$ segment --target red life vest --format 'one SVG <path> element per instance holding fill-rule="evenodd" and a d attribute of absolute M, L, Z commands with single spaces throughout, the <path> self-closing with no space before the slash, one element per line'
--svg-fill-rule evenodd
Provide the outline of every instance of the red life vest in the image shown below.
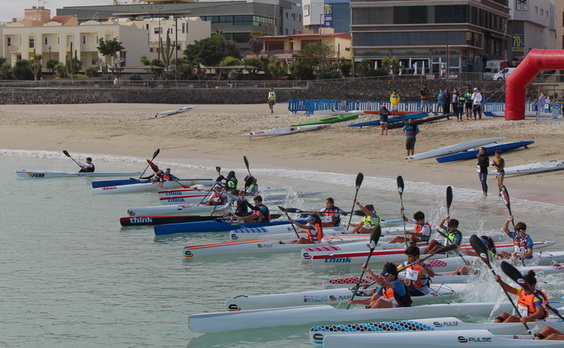
<path fill-rule="evenodd" d="M 525 253 L 527 249 L 527 235 L 525 235 L 521 237 L 519 236 L 514 238 L 513 241 L 514 247 L 514 251 L 518 253 Z"/>

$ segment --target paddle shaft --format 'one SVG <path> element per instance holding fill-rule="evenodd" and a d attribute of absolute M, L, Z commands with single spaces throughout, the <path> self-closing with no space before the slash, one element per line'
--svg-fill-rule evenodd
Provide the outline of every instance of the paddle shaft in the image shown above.
<path fill-rule="evenodd" d="M 160 148 L 158 148 L 154 153 L 152 158 L 151 161 L 152 161 L 157 157 L 160 152 Z M 140 180 L 143 176 L 149 167 L 150 165 L 149 163 L 141 174 L 138 180 Z"/>
<path fill-rule="evenodd" d="M 456 246 L 456 250 L 458 254 L 465 263 L 467 263 L 467 261 L 464 257 L 461 251 L 460 250 L 459 246 L 456 245 L 448 238 L 448 236 L 438 229 L 436 229 L 437 234 L 438 233 L 445 238 L 450 245 L 454 245 Z"/>
<path fill-rule="evenodd" d="M 82 166 L 67 152 L 69 151 L 63 150 L 63 153 L 72 160 L 80 167 L 82 168 Z"/>
<path fill-rule="evenodd" d="M 398 176 L 397 179 L 397 183 L 398 191 L 400 199 L 400 207 L 403 208 L 403 200 L 404 182 L 402 176 Z M 407 249 L 408 243 L 408 239 L 407 235 L 405 219 L 405 215 L 402 208 L 401 213 L 401 217 L 403 224 L 405 246 Z"/>
<path fill-rule="evenodd" d="M 298 239 L 300 238 L 298 233 L 294 225 L 291 221 L 291 218 L 289 216 L 288 211 L 284 208 L 280 206 L 278 208 L 285 213 L 285 214 L 293 229 L 295 234 Z"/>

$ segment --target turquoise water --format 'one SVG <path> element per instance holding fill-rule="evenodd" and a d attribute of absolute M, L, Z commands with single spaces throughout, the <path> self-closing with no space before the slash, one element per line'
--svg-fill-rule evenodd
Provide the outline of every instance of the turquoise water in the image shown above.
<path fill-rule="evenodd" d="M 227 233 L 179 235 L 156 239 L 151 227 L 120 228 L 119 218 L 126 215 L 126 208 L 158 204 L 156 194 L 93 195 L 90 191 L 91 178 L 51 179 L 18 179 L 15 170 L 27 169 L 75 171 L 77 165 L 60 153 L 32 151 L 1 150 L 0 191 L 2 195 L 2 260 L 0 267 L 3 321 L 0 325 L 0 345 L 7 347 L 98 347 L 183 347 L 309 347 L 307 327 L 253 330 L 215 335 L 200 335 L 189 331 L 186 316 L 195 313 L 223 311 L 225 298 L 241 295 L 277 293 L 320 288 L 321 281 L 333 277 L 358 273 L 358 268 L 314 268 L 300 260 L 297 253 L 255 257 L 224 257 L 187 261 L 183 260 L 182 249 L 185 245 L 227 241 Z M 279 187 L 288 186 L 294 190 L 325 192 L 323 196 L 288 202 L 286 206 L 308 209 L 321 208 L 325 196 L 333 196 L 341 209 L 350 210 L 355 191 L 355 174 L 346 175 L 260 166 L 250 158 L 252 171 L 263 186 Z M 466 234 L 499 231 L 508 210 L 496 197 L 483 201 L 481 192 L 454 188 L 454 200 L 450 213 L 460 221 Z M 527 222 L 533 238 L 563 242 L 560 225 L 563 207 L 514 199 L 512 205 L 514 216 Z M 407 213 L 422 209 L 435 224 L 445 212 L 444 201 L 445 187 L 413 182 L 417 179 L 404 173 L 406 188 L 403 197 Z M 361 202 L 373 203 L 384 218 L 396 219 L 400 212 L 395 179 L 375 178 L 366 174 L 358 197 Z M 221 163 L 160 158 L 160 165 L 169 166 L 181 177 L 216 177 L 215 166 L 220 165 L 225 173 L 234 168 L 241 180 L 247 172 L 242 162 L 226 161 Z M 145 165 L 144 159 L 93 155 L 98 171 L 141 171 Z M 557 275 L 543 277 L 544 287 L 556 297 L 564 294 L 557 285 L 563 278 Z M 495 284 L 486 281 L 496 299 L 500 295 Z M 78 160 L 86 155 L 72 154 Z"/>

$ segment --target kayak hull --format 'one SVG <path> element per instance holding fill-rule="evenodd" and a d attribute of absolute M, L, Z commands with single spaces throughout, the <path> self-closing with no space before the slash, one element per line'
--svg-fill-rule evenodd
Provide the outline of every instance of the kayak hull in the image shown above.
<path fill-rule="evenodd" d="M 176 188 L 184 186 L 202 185 L 209 186 L 213 184 L 214 180 L 212 179 L 181 179 L 178 181 L 166 181 L 162 183 L 162 187 L 157 184 L 159 183 L 138 183 L 107 186 L 92 188 L 92 193 L 99 194 L 131 193 L 144 192 L 156 192 L 163 189 Z"/>
<path fill-rule="evenodd" d="M 227 232 L 242 228 L 251 228 L 267 226 L 283 225 L 288 224 L 288 220 L 279 220 L 268 222 L 257 222 L 245 223 L 222 221 L 212 220 L 214 221 L 200 221 L 171 224 L 159 225 L 154 227 L 155 233 L 157 235 L 174 234 L 178 233 L 219 232 Z M 305 220 L 295 220 L 301 223 L 305 223 Z"/>
<path fill-rule="evenodd" d="M 360 116 L 357 114 L 344 114 L 338 116 L 311 121 L 301 123 L 292 125 L 292 127 L 296 127 L 310 125 L 315 125 L 333 123 L 337 123 L 356 119 Z"/>
<path fill-rule="evenodd" d="M 456 144 L 432 150 L 414 155 L 407 158 L 410 160 L 418 160 L 441 156 L 459 152 L 467 150 L 473 148 L 497 142 L 505 139 L 505 137 L 495 137 L 491 138 L 487 138 L 477 139 Z"/>
<path fill-rule="evenodd" d="M 408 114 L 396 117 L 389 117 L 388 122 L 388 123 L 392 123 L 401 121 L 405 121 L 409 119 L 413 119 L 414 120 L 430 116 L 427 114 L 429 113 L 412 113 Z M 349 127 L 359 127 L 372 126 L 376 126 L 380 125 L 380 120 L 373 120 L 371 121 L 357 123 L 349 125 Z"/>
<path fill-rule="evenodd" d="M 534 143 L 534 141 L 516 141 L 518 142 L 513 142 L 490 145 L 484 146 L 487 155 L 493 155 L 497 150 L 504 152 L 519 148 L 520 147 L 526 147 Z M 436 158 L 437 162 L 442 163 L 463 160 L 476 159 L 480 148 L 476 148 L 444 156 L 438 157 Z"/>
<path fill-rule="evenodd" d="M 279 136 L 284 135 L 295 134 L 303 132 L 319 130 L 326 128 L 331 126 L 328 124 L 322 124 L 320 125 L 310 125 L 294 127 L 286 127 L 263 130 L 242 134 L 241 136 L 253 137 L 266 136 Z"/>
<path fill-rule="evenodd" d="M 221 215 L 223 212 L 231 210 L 231 206 L 228 204 L 220 206 L 207 206 L 203 205 L 199 206 L 195 204 L 183 204 L 179 205 L 164 205 L 135 208 L 131 208 L 127 210 L 128 216 L 139 216 L 162 215 L 182 214 L 187 215 Z"/>
<path fill-rule="evenodd" d="M 42 171 L 38 170 L 36 171 L 23 170 L 19 171 L 15 171 L 17 176 L 23 178 L 53 178 L 76 177 L 116 177 L 138 176 L 142 173 L 136 172 L 117 172 L 113 173 L 103 172 L 73 172 L 51 171 Z"/>

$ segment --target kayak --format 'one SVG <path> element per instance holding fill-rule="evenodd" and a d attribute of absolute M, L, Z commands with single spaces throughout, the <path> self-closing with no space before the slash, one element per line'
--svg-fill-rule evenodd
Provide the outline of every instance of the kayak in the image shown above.
<path fill-rule="evenodd" d="M 158 225 L 171 223 L 192 222 L 197 221 L 220 220 L 220 221 L 226 217 L 212 216 L 190 215 L 163 215 L 161 216 L 146 216 L 128 217 L 124 217 L 120 218 L 120 222 L 121 226 L 135 226 Z M 281 214 L 271 214 L 271 219 L 276 219 L 280 218 Z"/>
<path fill-rule="evenodd" d="M 369 244 L 360 242 L 358 243 L 351 243 L 344 245 L 333 245 L 330 247 L 321 247 L 313 246 L 304 248 L 301 252 L 303 258 L 305 259 L 307 253 L 307 257 L 312 257 L 316 255 L 323 255 L 335 253 L 340 252 L 346 252 L 365 251 L 369 250 Z M 383 242 L 385 243 L 380 243 L 376 246 L 376 250 L 382 249 L 386 249 L 401 248 L 405 243 L 397 243 L 391 244 Z M 500 241 L 506 239 L 501 235 L 495 235 L 490 237 L 495 241 Z M 463 237 L 462 243 L 467 244 L 469 243 L 469 237 Z M 416 245 L 424 248 L 429 243 L 421 242 Z M 405 246 L 403 249 L 405 250 Z"/>
<path fill-rule="evenodd" d="M 530 174 L 544 172 L 559 170 L 564 170 L 564 161 L 559 161 L 553 160 L 551 161 L 539 162 L 521 165 L 510 167 L 504 168 L 505 175 L 509 175 Z M 493 170 L 488 173 L 490 175 L 497 175 L 497 171 Z"/>
<path fill-rule="evenodd" d="M 464 265 L 464 261 L 459 257 L 453 258 L 429 260 L 429 263 L 436 272 L 439 269 L 447 272 L 451 272 Z M 354 286 L 358 283 L 359 276 L 352 276 L 350 277 L 336 278 L 322 281 L 322 289 L 330 289 Z M 538 274 L 554 274 L 564 272 L 564 266 L 556 265 L 544 265 L 542 266 L 537 265 L 533 266 L 517 266 L 520 272 L 524 274 L 531 270 Z M 451 275 L 444 273 L 435 272 L 435 276 L 431 278 L 434 283 L 464 283 L 474 275 Z M 374 280 L 370 275 L 364 275 L 360 284 L 363 285 L 371 284 Z M 475 257 L 464 257 L 469 261 L 482 263 L 482 261 Z M 404 278 L 401 272 L 400 273 L 400 278 Z"/>
<path fill-rule="evenodd" d="M 429 113 L 411 113 L 402 116 L 394 117 L 389 117 L 388 119 L 388 123 L 392 123 L 402 121 L 407 121 L 408 119 L 412 119 L 414 120 L 430 116 L 427 114 Z M 349 125 L 349 127 L 359 127 L 372 126 L 376 126 L 380 125 L 380 120 L 371 120 L 373 121 L 368 121 Z"/>
<path fill-rule="evenodd" d="M 113 172 L 115 173 L 107 172 L 73 172 L 51 171 L 27 170 L 23 170 L 19 171 L 15 171 L 17 176 L 23 178 L 51 178 L 74 177 L 102 177 L 137 176 L 142 174 L 139 172 Z"/>
<path fill-rule="evenodd" d="M 247 240 L 261 238 L 265 238 L 277 240 L 281 240 L 292 239 L 295 235 L 296 231 L 301 234 L 306 234 L 299 228 L 294 228 L 290 224 L 286 225 L 268 226 L 258 229 L 239 229 L 230 233 L 230 240 Z M 331 228 L 327 227 L 323 228 L 324 236 L 355 235 L 347 233 L 344 227 L 340 226 Z M 396 236 L 404 231 L 402 227 L 389 226 L 387 227 L 382 227 L 382 233 Z M 407 227 L 406 231 L 413 231 L 413 227 Z M 380 240 L 385 241 L 383 238 L 388 238 L 386 237 L 381 237 Z M 369 233 L 364 235 L 369 237 Z M 357 235 L 361 236 L 364 234 L 359 234 Z"/>
<path fill-rule="evenodd" d="M 165 205 L 170 204 L 193 203 L 205 202 L 209 195 L 207 191 L 194 191 L 194 193 L 189 195 L 184 196 L 160 197 L 159 199 L 160 203 Z M 264 201 L 285 199 L 288 197 L 293 197 L 302 198 L 321 194 L 323 192 L 297 192 L 293 193 L 289 192 L 283 192 L 281 193 L 266 193 L 262 195 Z"/>
<path fill-rule="evenodd" d="M 199 245 L 192 245 L 184 247 L 184 256 L 188 258 L 223 255 L 237 255 L 252 256 L 260 254 L 298 251 L 302 249 L 304 244 L 293 244 L 289 241 L 281 242 L 264 238 L 262 239 L 237 241 L 232 241 L 220 243 L 214 243 Z M 330 245 L 333 243 L 340 243 L 355 242 L 364 239 L 366 244 L 367 237 L 359 235 L 348 235 L 350 236 L 324 238 L 318 245 Z"/>
<path fill-rule="evenodd" d="M 427 159 L 428 158 L 437 157 L 450 154 L 493 143 L 500 141 L 505 139 L 505 137 L 495 137 L 491 138 L 485 138 L 468 141 L 432 150 L 414 155 L 407 158 L 413 160 Z"/>
<path fill-rule="evenodd" d="M 393 111 L 394 114 L 399 115 L 405 115 L 409 114 L 418 113 L 415 111 Z M 367 114 L 380 114 L 380 110 L 365 110 L 364 113 Z M 390 114 L 392 113 L 391 111 Z"/>
<path fill-rule="evenodd" d="M 181 179 L 178 181 L 164 181 L 160 187 L 157 183 L 146 182 L 148 183 L 140 183 L 126 184 L 111 186 L 107 186 L 92 188 L 92 193 L 98 194 L 121 193 L 149 192 L 162 190 L 164 188 L 174 188 L 186 186 L 201 185 L 205 185 L 209 186 L 216 182 L 212 179 Z"/>
<path fill-rule="evenodd" d="M 155 118 L 159 116 L 167 116 L 181 113 L 186 112 L 196 107 L 195 105 L 190 105 L 192 106 L 188 106 L 182 107 L 178 109 L 166 111 L 158 112 L 155 114 Z"/>
<path fill-rule="evenodd" d="M 485 111 L 484 114 L 485 116 L 494 117 L 505 117 L 505 112 L 503 111 L 497 111 L 491 112 Z M 546 118 L 550 118 L 554 117 L 552 113 L 550 112 L 540 112 L 538 116 L 541 117 Z M 526 111 L 524 115 L 526 117 L 536 117 L 537 115 L 537 111 Z"/>
<path fill-rule="evenodd" d="M 150 180 L 143 180 L 131 178 L 126 178 L 128 179 L 120 179 L 106 180 L 92 181 L 91 186 L 92 184 L 92 188 L 104 187 L 111 186 L 116 186 L 133 184 L 140 183 L 150 183 Z"/>
<path fill-rule="evenodd" d="M 443 119 L 452 116 L 454 116 L 454 114 L 443 114 L 441 115 L 429 116 L 417 119 L 416 118 L 413 122 L 414 125 L 418 125 L 435 121 Z M 389 123 L 388 125 L 388 129 L 392 129 L 401 128 L 407 124 L 407 120 L 402 120 L 404 121 L 400 121 Z"/>
<path fill-rule="evenodd" d="M 355 335 L 361 335 L 367 333 L 413 332 L 425 332 L 458 331 L 459 334 L 464 334 L 468 330 L 487 330 L 491 333 L 497 335 L 517 335 L 528 333 L 521 322 L 505 323 L 495 323 L 491 322 L 481 323 L 469 323 L 461 320 L 455 317 L 442 317 L 440 318 L 432 318 L 413 320 L 404 320 L 388 322 L 378 322 L 330 325 L 312 327 L 309 332 L 310 341 L 315 344 L 323 344 L 326 337 L 340 334 Z M 545 326 L 550 326 L 560 331 L 564 330 L 564 321 L 549 318 L 548 320 L 543 320 L 532 323 L 537 330 Z M 415 344 L 410 347 L 419 346 L 419 344 Z"/>
<path fill-rule="evenodd" d="M 247 133 L 242 134 L 241 136 L 255 137 L 260 136 L 277 136 L 293 134 L 310 131 L 320 130 L 331 126 L 328 124 L 322 124 L 320 125 L 310 125 L 295 127 L 289 127 L 275 128 Z"/>
<path fill-rule="evenodd" d="M 335 123 L 347 121 L 355 119 L 356 119 L 360 116 L 357 114 L 344 114 L 338 116 L 311 121 L 309 121 L 301 123 L 291 125 L 291 127 L 297 127 L 309 125 L 317 125 L 322 124 Z"/>
<path fill-rule="evenodd" d="M 316 254 L 313 255 L 302 249 L 301 255 L 303 260 L 318 264 L 364 264 L 369 254 L 369 250 L 348 252 L 346 251 L 319 250 Z M 404 247 L 395 249 L 374 250 L 371 257 L 372 263 L 383 262 L 400 262 L 405 261 Z M 496 249 L 499 252 L 503 251 L 512 252 L 514 247 L 513 242 L 505 242 L 501 243 L 495 243 Z M 534 241 L 534 248 L 541 248 L 550 246 L 556 243 L 552 241 Z M 432 259 L 444 258 L 444 254 L 436 254 L 428 257 Z M 468 244 L 462 244 L 461 249 L 472 250 L 472 246 Z M 421 258 L 428 256 L 422 254 Z M 453 253 L 449 255 L 457 255 Z"/>
<path fill-rule="evenodd" d="M 329 335 L 323 341 L 323 347 L 328 348 L 332 348 L 353 347 L 357 348 L 368 347 L 387 347 L 402 348 L 425 347 L 446 347 L 450 348 L 460 346 L 465 348 L 480 347 L 535 347 L 539 348 L 548 347 L 564 347 L 564 341 L 534 340 L 532 336 L 496 335 L 489 331 L 490 330 L 469 330 L 437 331 L 378 333 L 369 333 L 358 335 L 341 334 Z"/>
<path fill-rule="evenodd" d="M 250 228 L 267 226 L 282 225 L 288 224 L 288 220 L 276 220 L 268 222 L 250 222 L 246 223 L 212 220 L 210 221 L 204 221 L 188 222 L 158 225 L 154 227 L 155 234 L 159 235 L 181 233 L 215 232 L 227 232 L 245 227 Z M 306 220 L 295 220 L 305 225 Z"/>
<path fill-rule="evenodd" d="M 217 206 L 209 206 L 193 204 L 182 204 L 180 205 L 164 205 L 135 208 L 131 208 L 127 210 L 128 216 L 145 216 L 156 215 L 179 214 L 185 214 L 183 215 L 192 214 L 220 214 L 231 209 L 231 205 L 229 204 Z"/>
<path fill-rule="evenodd" d="M 504 152 L 508 151 L 522 147 L 529 148 L 527 147 L 535 142 L 533 141 L 518 141 L 516 142 L 512 142 L 497 144 L 488 145 L 484 146 L 487 155 L 493 155 L 497 150 Z M 442 163 L 461 160 L 476 159 L 480 148 L 475 148 L 464 151 L 436 158 L 437 162 Z"/>
<path fill-rule="evenodd" d="M 493 312 L 497 314 L 513 310 L 510 303 L 482 302 L 477 303 L 426 304 L 409 307 L 383 309 L 338 309 L 330 305 L 303 306 L 267 309 L 261 309 L 242 311 L 234 311 L 193 314 L 188 316 L 188 324 L 191 331 L 197 333 L 212 333 L 283 326 L 295 326 L 315 324 L 324 324 L 376 320 L 380 321 L 387 320 L 417 319 L 449 315 L 454 316 L 488 316 Z"/>
<path fill-rule="evenodd" d="M 190 189 L 181 188 L 176 189 L 164 190 L 158 192 L 159 197 L 167 197 L 186 196 L 195 195 L 199 194 L 203 192 L 207 192 L 210 190 L 203 190 L 188 188 Z M 261 190 L 256 194 L 260 195 L 264 195 L 273 192 L 278 192 L 283 191 L 287 192 L 287 188 L 266 188 Z"/>
<path fill-rule="evenodd" d="M 250 310 L 254 309 L 284 307 L 327 304 L 334 305 L 344 304 L 352 298 L 353 290 L 346 288 L 315 290 L 289 293 L 248 296 L 242 295 L 227 299 L 225 303 L 226 310 L 231 311 Z M 430 293 L 420 296 L 411 296 L 413 303 L 420 303 L 431 300 L 442 300 L 454 297 L 463 293 L 466 288 L 466 284 L 452 284 L 448 285 L 440 284 L 430 284 Z M 366 290 L 360 290 L 355 297 L 355 299 L 365 299 L 369 297 L 374 293 L 375 289 L 370 289 Z"/>

